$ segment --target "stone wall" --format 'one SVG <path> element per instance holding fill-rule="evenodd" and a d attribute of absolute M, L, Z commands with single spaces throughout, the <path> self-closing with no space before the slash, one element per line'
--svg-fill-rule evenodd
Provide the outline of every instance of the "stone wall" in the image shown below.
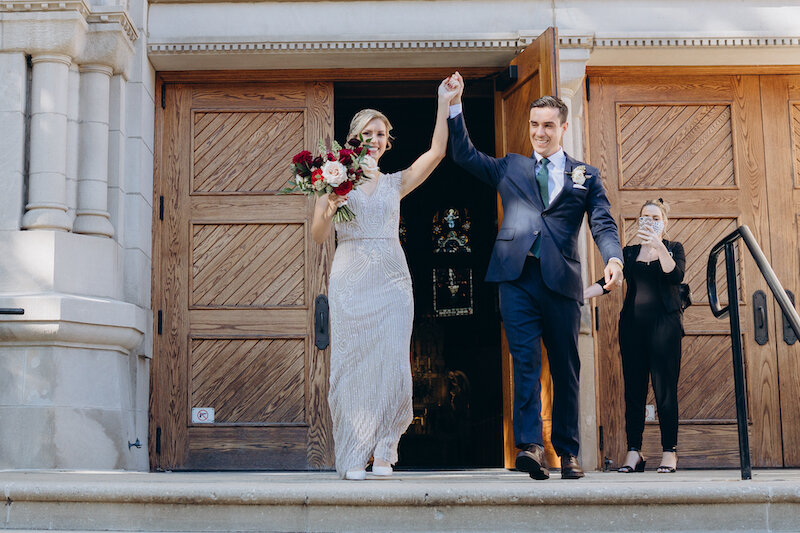
<path fill-rule="evenodd" d="M 0 147 L 0 308 L 24 308 L 24 315 L 0 315 L 0 468 L 62 468 L 147 469 L 147 414 L 151 337 L 150 286 L 153 111 L 154 73 L 139 37 L 145 30 L 147 5 L 143 0 L 126 7 L 109 2 L 90 4 L 82 0 L 57 3 L 11 1 L 0 6 L 0 109 L 3 131 Z M 141 448 L 128 447 L 138 439 Z"/>

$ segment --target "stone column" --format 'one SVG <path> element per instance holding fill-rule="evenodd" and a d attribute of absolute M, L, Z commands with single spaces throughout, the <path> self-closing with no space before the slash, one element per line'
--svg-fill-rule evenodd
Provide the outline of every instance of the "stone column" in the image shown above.
<path fill-rule="evenodd" d="M 69 77 L 68 109 L 66 186 L 68 214 L 73 224 L 76 216 L 77 202 L 78 156 L 79 128 L 79 110 L 80 78 L 79 67 L 74 62 L 70 68 Z"/>
<path fill-rule="evenodd" d="M 106 65 L 91 64 L 81 65 L 80 100 L 78 206 L 73 232 L 106 237 L 113 237 L 114 231 L 108 211 L 108 144 L 109 122 L 109 96 L 112 68 Z"/>
<path fill-rule="evenodd" d="M 19 51 L 11 53 L 0 53 L 0 122 L 4 131 L 0 135 L 0 230 L 19 230 L 23 213 L 24 200 L 26 96 L 27 72 L 25 55 Z"/>
<path fill-rule="evenodd" d="M 71 221 L 67 214 L 66 195 L 66 153 L 69 67 L 72 61 L 69 56 L 58 54 L 40 54 L 32 57 L 33 68 L 31 101 L 30 156 L 28 201 L 22 225 L 24 229 L 45 229 L 67 231 L 71 230 Z"/>
<path fill-rule="evenodd" d="M 597 468 L 599 461 L 598 454 L 595 381 L 594 343 L 592 333 L 591 306 L 585 305 L 581 309 L 581 320 L 579 340 L 579 354 L 581 363 L 580 382 L 579 434 L 581 443 L 580 452 L 580 460 L 585 469 L 590 470 Z M 583 44 L 577 46 L 559 49 L 560 95 L 569 108 L 569 127 L 563 139 L 563 145 L 566 152 L 576 159 L 585 161 L 588 156 L 584 151 L 585 114 L 586 110 L 584 105 L 585 71 L 590 52 Z M 579 240 L 584 286 L 590 283 L 588 265 L 595 244 L 590 240 L 587 226 L 585 222 Z M 581 39 L 577 39 L 578 43 L 583 43 Z"/>

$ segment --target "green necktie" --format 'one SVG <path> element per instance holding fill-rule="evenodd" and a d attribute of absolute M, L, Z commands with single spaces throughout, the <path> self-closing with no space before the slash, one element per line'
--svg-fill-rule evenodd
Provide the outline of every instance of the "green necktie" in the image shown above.
<path fill-rule="evenodd" d="M 549 207 L 549 175 L 548 166 L 549 160 L 546 158 L 542 158 L 540 168 L 536 174 L 536 178 L 545 208 Z M 531 250 L 534 256 L 540 258 L 541 242 L 542 237 L 541 233 L 536 240 Z"/>
<path fill-rule="evenodd" d="M 548 166 L 549 160 L 546 158 L 542 158 L 540 168 L 536 174 L 536 178 L 545 208 L 549 207 L 549 175 Z"/>

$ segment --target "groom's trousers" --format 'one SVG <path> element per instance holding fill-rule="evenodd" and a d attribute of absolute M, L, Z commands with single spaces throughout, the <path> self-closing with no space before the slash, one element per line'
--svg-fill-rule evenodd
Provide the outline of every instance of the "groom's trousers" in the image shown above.
<path fill-rule="evenodd" d="M 541 409 L 541 340 L 546 346 L 553 384 L 553 399 L 551 443 L 557 453 L 578 455 L 579 444 L 578 425 L 578 407 L 580 362 L 577 348 L 580 317 L 579 303 L 547 289 L 542 278 L 541 264 L 538 259 L 528 256 L 521 275 L 517 280 L 499 283 L 500 310 L 514 366 L 514 393 L 513 430 L 517 448 L 529 444 L 543 445 Z"/>

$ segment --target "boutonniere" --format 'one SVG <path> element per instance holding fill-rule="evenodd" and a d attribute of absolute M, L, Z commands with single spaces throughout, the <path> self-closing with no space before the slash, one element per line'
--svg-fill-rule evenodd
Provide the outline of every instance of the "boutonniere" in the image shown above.
<path fill-rule="evenodd" d="M 576 167 L 572 170 L 569 174 L 574 184 L 580 185 L 584 184 L 587 178 L 586 173 L 586 165 L 580 165 Z"/>

